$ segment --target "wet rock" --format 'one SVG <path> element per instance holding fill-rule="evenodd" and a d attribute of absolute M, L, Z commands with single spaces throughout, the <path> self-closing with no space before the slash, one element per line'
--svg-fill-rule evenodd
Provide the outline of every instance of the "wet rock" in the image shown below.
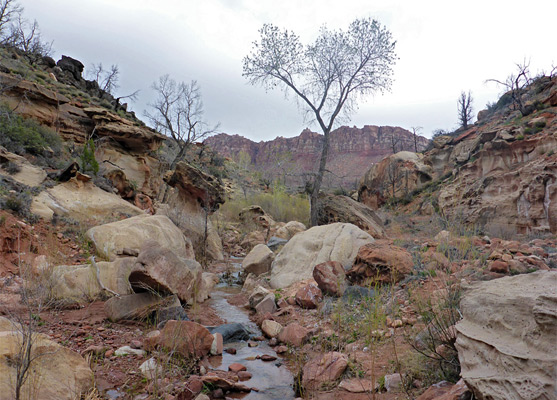
<path fill-rule="evenodd" d="M 317 308 L 318 304 L 322 301 L 323 297 L 321 290 L 317 286 L 313 284 L 309 284 L 304 286 L 297 291 L 295 296 L 296 302 L 300 307 L 308 309 L 313 309 Z"/>
<path fill-rule="evenodd" d="M 343 223 L 336 223 L 324 226 L 318 226 L 297 234 L 284 246 L 273 262 L 271 272 L 271 288 L 285 288 L 296 282 L 311 278 L 315 265 L 328 261 L 339 261 L 346 270 L 351 267 L 360 247 L 367 243 L 371 243 L 375 240 L 371 236 L 354 225 Z"/>
<path fill-rule="evenodd" d="M 213 334 L 214 339 L 212 344 L 211 347 L 210 354 L 213 355 L 221 355 L 223 351 L 223 336 L 219 333 L 218 332 Z"/>
<path fill-rule="evenodd" d="M 185 357 L 202 357 L 210 352 L 214 337 L 206 328 L 201 325 L 191 321 L 179 321 L 169 320 L 156 338 L 147 338 L 145 341 L 145 347 L 148 349 L 153 349 L 157 347 L 161 347 L 167 351 L 173 351 L 180 354 Z"/>
<path fill-rule="evenodd" d="M 531 398 L 552 398 L 556 389 L 557 376 L 554 368 L 557 362 L 557 348 L 555 344 L 555 334 L 557 327 L 557 319 L 555 311 L 557 302 L 557 271 L 541 271 L 528 274 L 502 278 L 484 282 L 478 282 L 464 288 L 461 303 L 462 320 L 456 325 L 457 334 L 456 345 L 461 366 L 461 376 L 477 398 L 508 399 Z"/>
<path fill-rule="evenodd" d="M 233 355 L 237 353 L 237 349 L 233 348 L 226 348 L 225 350 L 228 354 L 232 354 Z"/>
<path fill-rule="evenodd" d="M 273 252 L 267 246 L 262 244 L 258 244 L 253 248 L 245 258 L 242 263 L 243 274 L 247 274 L 252 273 L 257 276 L 270 271 L 272 262 L 274 260 L 275 256 Z"/>
<path fill-rule="evenodd" d="M 277 357 L 275 356 L 270 355 L 266 354 L 262 354 L 264 355 L 261 355 L 260 359 L 265 362 L 269 362 L 277 360 Z"/>
<path fill-rule="evenodd" d="M 385 284 L 398 282 L 411 272 L 414 265 L 411 254 L 406 250 L 400 247 L 388 244 L 378 243 L 372 243 L 362 246 L 359 250 L 353 266 L 348 272 L 347 276 L 350 281 L 363 283 L 376 282 Z"/>
<path fill-rule="evenodd" d="M 248 380 L 252 378 L 252 374 L 250 372 L 244 371 L 239 371 L 237 374 L 240 381 L 244 381 Z"/>
<path fill-rule="evenodd" d="M 319 288 L 325 294 L 336 296 L 342 296 L 346 287 L 345 271 L 343 267 L 339 262 L 333 261 L 326 262 L 316 265 L 313 271 L 313 277 L 317 283 Z"/>
<path fill-rule="evenodd" d="M 246 371 L 247 369 L 248 368 L 239 363 L 233 363 L 229 365 L 228 370 L 232 372 L 237 373 L 241 371 Z"/>
<path fill-rule="evenodd" d="M 304 365 L 302 377 L 302 386 L 307 390 L 317 390 L 321 389 L 323 385 L 327 385 L 339 379 L 346 369 L 348 365 L 348 359 L 344 354 L 337 352 L 331 352 L 323 355 L 320 355 L 314 358 Z"/>
<path fill-rule="evenodd" d="M 278 336 L 283 327 L 280 323 L 271 320 L 265 319 L 261 325 L 261 329 L 266 336 L 270 338 L 274 338 Z"/>
<path fill-rule="evenodd" d="M 224 343 L 236 342 L 237 341 L 248 340 L 250 337 L 250 333 L 245 326 L 239 323 L 234 323 L 230 324 L 224 324 L 216 327 L 208 328 L 212 334 L 216 333 L 220 333 L 222 335 Z"/>
<path fill-rule="evenodd" d="M 298 347 L 302 345 L 309 337 L 311 333 L 308 329 L 295 322 L 289 324 L 284 328 L 282 330 L 278 336 L 278 340 L 283 343 L 294 346 Z"/>
<path fill-rule="evenodd" d="M 156 320 L 158 321 L 158 325 L 161 329 L 168 320 L 186 321 L 190 320 L 184 308 L 180 305 L 173 305 L 175 306 L 170 306 L 162 308 L 157 310 L 156 315 Z"/>

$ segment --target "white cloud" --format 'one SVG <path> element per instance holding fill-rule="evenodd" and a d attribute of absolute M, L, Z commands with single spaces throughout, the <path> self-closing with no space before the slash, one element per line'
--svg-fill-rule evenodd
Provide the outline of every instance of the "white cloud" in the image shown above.
<path fill-rule="evenodd" d="M 397 42 L 398 61 L 392 93 L 366 101 L 349 124 L 361 126 L 365 124 L 409 126 L 422 125 L 426 134 L 437 128 L 452 128 L 456 122 L 456 101 L 461 90 L 471 90 L 475 99 L 475 108 L 477 112 L 489 101 L 494 101 L 501 90 L 494 85 L 484 85 L 487 78 L 503 79 L 514 69 L 514 63 L 530 58 L 533 73 L 557 63 L 553 36 L 554 18 L 557 7 L 554 1 L 542 0 L 526 5 L 515 0 L 505 2 L 472 0 L 467 2 L 382 0 L 377 1 L 285 0 L 279 2 L 267 0 L 121 0 L 117 1 L 105 0 L 25 0 L 26 16 L 38 20 L 45 38 L 54 40 L 58 56 L 64 54 L 79 59 L 87 66 L 94 62 L 119 65 L 121 72 L 121 93 L 127 93 L 141 88 L 140 101 L 133 107 L 140 115 L 152 96 L 149 86 L 162 74 L 169 73 L 178 80 L 197 79 L 201 85 L 207 117 L 211 122 L 221 121 L 223 131 L 242 134 L 256 140 L 297 135 L 306 126 L 292 99 L 286 100 L 281 93 L 267 93 L 261 88 L 250 87 L 241 76 L 241 59 L 248 53 L 261 25 L 267 22 L 296 31 L 304 41 L 311 41 L 323 24 L 333 29 L 344 28 L 355 18 L 371 16 L 378 19 L 390 29 Z"/>

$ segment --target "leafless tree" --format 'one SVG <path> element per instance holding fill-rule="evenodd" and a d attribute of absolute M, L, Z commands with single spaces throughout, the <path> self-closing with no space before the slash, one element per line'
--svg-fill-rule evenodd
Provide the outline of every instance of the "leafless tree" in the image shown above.
<path fill-rule="evenodd" d="M 413 133 L 413 137 L 414 143 L 415 153 L 419 152 L 418 151 L 418 147 L 417 144 L 418 140 L 417 139 L 421 130 L 424 129 L 420 126 L 414 126 L 412 127 L 411 128 Z"/>
<path fill-rule="evenodd" d="M 390 146 L 393 154 L 396 154 L 397 152 L 397 147 L 399 147 L 399 142 L 400 144 L 401 139 L 397 134 L 396 136 L 395 132 L 391 132 L 389 135 Z"/>
<path fill-rule="evenodd" d="M 176 165 L 184 156 L 189 145 L 206 137 L 218 130 L 218 124 L 210 128 L 203 119 L 204 113 L 200 87 L 194 79 L 188 84 L 182 82 L 178 83 L 168 75 L 164 75 L 156 82 L 152 86 L 158 97 L 153 103 L 149 104 L 154 112 L 145 111 L 145 114 L 155 129 L 172 138 L 178 148 L 178 152 L 170 164 L 169 169 L 174 169 Z"/>
<path fill-rule="evenodd" d="M 23 7 L 15 0 L 0 0 L 0 40 L 4 41 L 6 38 L 7 32 L 6 30 L 12 22 L 20 17 L 23 12 Z"/>
<path fill-rule="evenodd" d="M 16 19 L 12 20 L 9 33 L 3 39 L 3 44 L 21 49 L 26 52 L 29 59 L 33 63 L 45 56 L 49 56 L 52 52 L 52 46 L 53 42 L 45 42 L 42 37 L 38 23 L 35 19 L 32 23 L 23 17 L 21 13 L 18 13 Z"/>
<path fill-rule="evenodd" d="M 502 81 L 494 79 L 487 80 L 486 82 L 494 82 L 502 86 L 509 93 L 516 110 L 517 108 L 524 117 L 532 112 L 526 107 L 522 97 L 525 87 L 531 83 L 529 68 L 530 61 L 523 60 L 523 63 L 517 63 L 516 65 L 517 71 L 508 76 L 506 80 Z"/>
<path fill-rule="evenodd" d="M 119 87 L 118 83 L 119 79 L 119 69 L 118 65 L 114 64 L 111 66 L 109 70 L 105 70 L 101 62 L 97 64 L 92 64 L 91 71 L 89 75 L 91 79 L 95 81 L 99 85 L 99 89 L 110 94 L 112 94 Z"/>
<path fill-rule="evenodd" d="M 466 92 L 462 91 L 460 96 L 457 102 L 458 118 L 461 127 L 466 129 L 473 118 L 473 109 L 472 105 L 473 101 L 470 91 Z"/>
<path fill-rule="evenodd" d="M 390 89 L 391 83 L 392 67 L 396 61 L 395 46 L 391 33 L 377 21 L 367 18 L 354 20 L 346 31 L 332 31 L 322 26 L 320 33 L 314 42 L 304 47 L 296 33 L 281 29 L 271 24 L 265 24 L 260 30 L 260 42 L 254 42 L 251 53 L 244 58 L 243 75 L 253 84 L 261 84 L 270 89 L 278 86 L 286 92 L 295 92 L 300 107 L 308 115 L 315 119 L 323 132 L 324 136 L 319 166 L 310 190 L 311 216 L 311 224 L 316 226 L 318 214 L 318 197 L 322 183 L 329 151 L 329 137 L 338 116 L 349 117 L 357 107 L 357 100 L 364 96 Z"/>

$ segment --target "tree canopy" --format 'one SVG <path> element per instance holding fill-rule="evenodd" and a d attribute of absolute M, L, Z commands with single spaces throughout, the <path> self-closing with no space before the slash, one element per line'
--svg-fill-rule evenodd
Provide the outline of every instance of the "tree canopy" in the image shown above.
<path fill-rule="evenodd" d="M 311 223 L 315 224 L 317 220 L 317 199 L 325 170 L 329 147 L 329 135 L 338 119 L 348 118 L 357 109 L 358 101 L 365 96 L 390 90 L 392 82 L 392 68 L 397 58 L 394 50 L 396 42 L 392 38 L 391 33 L 376 20 L 369 18 L 355 19 L 346 30 L 330 30 L 326 27 L 322 27 L 318 36 L 313 43 L 304 46 L 294 32 L 282 30 L 271 24 L 265 24 L 260 30 L 260 41 L 253 43 L 252 52 L 243 59 L 243 76 L 247 78 L 251 84 L 261 84 L 267 89 L 278 87 L 286 92 L 294 92 L 301 109 L 316 120 L 324 134 L 323 146 L 319 166 L 312 185 L 311 195 Z"/>

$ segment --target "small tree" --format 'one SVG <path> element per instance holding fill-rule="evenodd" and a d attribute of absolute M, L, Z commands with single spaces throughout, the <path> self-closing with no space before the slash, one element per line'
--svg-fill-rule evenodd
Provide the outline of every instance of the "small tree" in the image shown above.
<path fill-rule="evenodd" d="M 279 28 L 271 24 L 265 24 L 260 30 L 260 42 L 254 42 L 251 53 L 243 59 L 243 75 L 253 84 L 263 84 L 268 90 L 278 86 L 285 91 L 295 93 L 302 109 L 309 115 L 315 118 L 323 133 L 324 137 L 319 165 L 310 189 L 311 217 L 311 224 L 316 226 L 318 215 L 318 198 L 328 157 L 330 133 L 338 117 L 343 115 L 347 118 L 357 107 L 357 101 L 360 97 L 390 89 L 391 83 L 392 67 L 396 60 L 394 49 L 395 45 L 390 32 L 377 21 L 368 18 L 354 20 L 346 31 L 330 31 L 324 26 L 314 42 L 304 46 L 296 34 Z"/>
<path fill-rule="evenodd" d="M 20 18 L 23 11 L 23 7 L 15 0 L 0 0 L 0 39 L 3 43 L 9 35 L 9 30 L 5 29 L 14 21 Z"/>
<path fill-rule="evenodd" d="M 97 82 L 99 89 L 110 94 L 112 94 L 119 87 L 118 83 L 119 77 L 119 68 L 117 64 L 113 64 L 109 70 L 105 70 L 101 62 L 97 64 L 92 64 L 91 71 L 89 75 L 93 81 Z"/>
<path fill-rule="evenodd" d="M 85 144 L 82 153 L 80 157 L 81 161 L 81 168 L 84 173 L 91 170 L 96 176 L 99 170 L 99 165 L 95 157 L 95 147 L 93 139 L 89 139 Z"/>
<path fill-rule="evenodd" d="M 418 151 L 418 145 L 417 147 L 418 140 L 417 140 L 419 133 L 423 128 L 420 126 L 413 126 L 415 127 L 411 127 L 413 133 L 413 137 L 414 143 L 415 153 L 419 152 Z"/>
<path fill-rule="evenodd" d="M 462 128 L 466 129 L 473 118 L 473 111 L 472 102 L 473 102 L 470 91 L 466 92 L 462 91 L 457 103 L 458 117 L 459 123 Z"/>
<path fill-rule="evenodd" d="M 153 112 L 145 111 L 145 114 L 155 129 L 172 138 L 178 148 L 178 152 L 168 168 L 174 169 L 177 163 L 183 159 L 187 149 L 191 144 L 204 138 L 215 132 L 218 128 L 218 124 L 211 128 L 207 124 L 203 119 L 204 114 L 200 88 L 196 81 L 192 80 L 189 84 L 182 82 L 178 83 L 167 74 L 159 78 L 152 86 L 157 94 L 157 99 L 149 105 L 153 108 Z"/>
<path fill-rule="evenodd" d="M 531 83 L 529 68 L 529 62 L 525 60 L 522 64 L 518 63 L 516 64 L 517 72 L 509 75 L 505 81 L 501 81 L 494 79 L 487 80 L 486 82 L 494 82 L 504 87 L 507 92 L 509 92 L 515 109 L 519 110 L 522 116 L 525 116 L 533 112 L 526 107 L 522 97 L 525 87 Z"/>

